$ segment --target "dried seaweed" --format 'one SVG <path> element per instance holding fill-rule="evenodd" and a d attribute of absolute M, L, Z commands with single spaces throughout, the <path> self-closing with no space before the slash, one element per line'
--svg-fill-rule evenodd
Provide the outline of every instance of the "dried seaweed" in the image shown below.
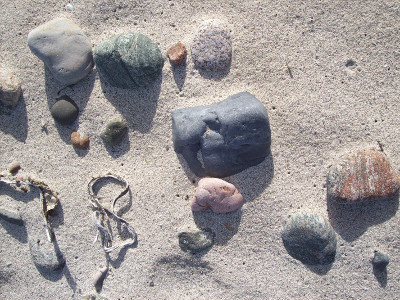
<path fill-rule="evenodd" d="M 90 197 L 90 199 L 94 213 L 94 218 L 95 224 L 99 231 L 102 235 L 102 240 L 103 248 L 106 253 L 109 253 L 117 249 L 127 247 L 135 244 L 137 240 L 137 235 L 134 229 L 127 221 L 120 217 L 114 212 L 114 208 L 117 201 L 129 191 L 129 186 L 126 181 L 122 178 L 118 176 L 110 174 L 106 174 L 105 176 L 101 176 L 93 178 L 88 185 L 88 190 Z M 112 179 L 116 180 L 123 185 L 123 189 L 119 195 L 112 201 L 110 209 L 108 209 L 99 202 L 100 198 L 94 190 L 94 186 L 100 181 L 105 179 Z M 130 234 L 131 238 L 117 245 L 113 245 L 113 239 L 111 235 L 104 225 L 105 219 L 113 219 L 125 225 L 127 230 Z M 95 240 L 96 241 L 98 237 L 97 233 Z"/>
<path fill-rule="evenodd" d="M 42 206 L 42 213 L 44 221 L 45 228 L 47 236 L 49 242 L 53 242 L 54 238 L 54 233 L 50 223 L 48 217 L 54 210 L 58 204 L 59 198 L 58 194 L 52 190 L 50 188 L 47 184 L 39 180 L 34 179 L 30 177 L 25 178 L 20 176 L 16 177 L 0 174 L 0 181 L 10 186 L 16 190 L 27 192 L 29 186 L 39 190 L 40 199 Z"/>

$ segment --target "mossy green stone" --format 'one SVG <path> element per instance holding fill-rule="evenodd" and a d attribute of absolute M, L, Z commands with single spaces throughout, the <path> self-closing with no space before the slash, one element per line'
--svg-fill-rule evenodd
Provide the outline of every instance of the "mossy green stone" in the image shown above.
<path fill-rule="evenodd" d="M 139 86 L 147 86 L 154 82 L 160 74 L 163 66 L 164 62 L 161 52 L 156 44 L 149 38 L 139 33 L 126 33 L 114 36 L 98 45 L 94 48 L 94 60 L 101 77 L 107 81 L 111 85 L 115 87 L 130 89 Z"/>
<path fill-rule="evenodd" d="M 106 128 L 100 136 L 107 145 L 112 146 L 116 145 L 121 142 L 128 129 L 125 121 L 117 119 L 113 120 L 108 123 Z"/>

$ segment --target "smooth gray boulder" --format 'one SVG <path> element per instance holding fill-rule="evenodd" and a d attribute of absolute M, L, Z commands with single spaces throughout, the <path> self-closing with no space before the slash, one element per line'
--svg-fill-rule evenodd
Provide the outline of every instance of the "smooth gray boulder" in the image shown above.
<path fill-rule="evenodd" d="M 226 177 L 240 172 L 249 167 L 259 164 L 270 154 L 271 134 L 267 111 L 261 102 L 248 92 L 243 92 L 234 95 L 216 104 L 175 110 L 172 115 L 172 121 L 174 148 L 176 152 L 182 154 L 192 171 L 199 177 Z"/>
<path fill-rule="evenodd" d="M 69 85 L 76 83 L 88 75 L 94 65 L 93 61 L 91 44 L 81 29 L 71 20 L 64 18 L 58 18 L 41 25 L 30 32 L 28 36 L 28 44 L 30 49 L 36 56 L 42 60 L 49 69 L 55 78 L 62 84 Z"/>

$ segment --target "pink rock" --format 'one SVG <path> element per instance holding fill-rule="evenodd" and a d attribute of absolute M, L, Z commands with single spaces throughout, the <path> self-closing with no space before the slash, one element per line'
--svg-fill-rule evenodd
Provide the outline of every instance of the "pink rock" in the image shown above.
<path fill-rule="evenodd" d="M 234 211 L 240 208 L 243 204 L 243 197 L 235 186 L 223 180 L 216 178 L 204 178 L 199 181 L 196 191 L 194 200 L 192 202 L 191 207 L 193 211 L 203 211 L 209 209 L 216 213 L 226 213 Z"/>

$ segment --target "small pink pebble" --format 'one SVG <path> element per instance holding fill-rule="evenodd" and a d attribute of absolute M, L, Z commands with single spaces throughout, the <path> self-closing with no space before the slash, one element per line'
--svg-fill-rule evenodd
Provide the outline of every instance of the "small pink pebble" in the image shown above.
<path fill-rule="evenodd" d="M 235 186 L 221 179 L 215 178 L 204 178 L 199 181 L 196 191 L 194 199 L 191 204 L 192 211 L 203 211 L 209 209 L 216 213 L 226 213 L 234 211 L 240 208 L 243 204 L 243 197 Z"/>

